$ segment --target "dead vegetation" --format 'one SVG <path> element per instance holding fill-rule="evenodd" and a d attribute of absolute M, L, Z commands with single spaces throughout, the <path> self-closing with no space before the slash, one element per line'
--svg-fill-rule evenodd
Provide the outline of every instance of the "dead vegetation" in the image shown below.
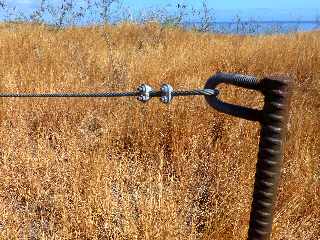
<path fill-rule="evenodd" d="M 0 236 L 5 239 L 229 239 L 246 239 L 259 131 L 259 125 L 220 114 L 210 108 L 202 97 L 175 98 L 171 106 L 164 106 L 154 99 L 145 105 L 133 99 L 19 99 L 0 99 Z M 320 199 L 320 149 L 319 145 L 320 71 L 320 32 L 270 36 L 228 36 L 191 32 L 149 24 L 141 26 L 125 24 L 115 27 L 95 28 L 70 28 L 58 31 L 42 26 L 6 24 L 0 26 L 0 92 L 22 92 L 132 90 L 142 82 L 158 88 L 163 83 L 170 83 L 176 88 L 202 88 L 208 77 L 219 71 L 235 72 L 260 76 L 281 72 L 291 74 L 295 82 L 280 191 L 275 212 L 273 239 L 319 239 Z M 224 100 L 255 106 L 261 106 L 261 98 L 254 93 L 232 88 L 221 87 Z"/>

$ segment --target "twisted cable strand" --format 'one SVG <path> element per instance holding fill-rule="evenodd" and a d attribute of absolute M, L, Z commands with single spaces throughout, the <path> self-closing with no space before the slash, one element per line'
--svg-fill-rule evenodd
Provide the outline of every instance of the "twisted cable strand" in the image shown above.
<path fill-rule="evenodd" d="M 139 96 L 140 92 L 136 91 L 134 92 L 111 92 L 89 93 L 83 93 L 79 92 L 71 93 L 0 93 L 0 97 L 3 98 L 72 98 L 77 97 L 78 98 L 87 97 L 99 97 L 103 98 L 116 97 L 126 97 Z M 174 96 L 195 96 L 199 95 L 210 96 L 216 95 L 218 94 L 218 90 L 214 89 L 196 89 L 192 90 L 183 90 L 173 91 L 172 94 Z M 161 91 L 153 91 L 149 94 L 153 97 L 160 97 L 161 95 Z"/>
<path fill-rule="evenodd" d="M 22 98 L 39 98 L 46 97 L 50 98 L 55 97 L 60 98 L 67 97 L 121 97 L 138 96 L 140 92 L 111 92 L 91 93 L 84 93 L 78 92 L 80 93 L 0 93 L 0 97 L 7 98 L 5 97 Z"/>
<path fill-rule="evenodd" d="M 175 91 L 171 94 L 174 96 L 195 96 L 199 95 L 208 96 L 215 96 L 219 93 L 217 89 L 195 89 L 193 90 L 185 90 Z"/>

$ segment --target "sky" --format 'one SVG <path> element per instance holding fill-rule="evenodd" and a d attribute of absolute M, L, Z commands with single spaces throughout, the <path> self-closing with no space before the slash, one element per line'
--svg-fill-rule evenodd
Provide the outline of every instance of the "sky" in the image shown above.
<path fill-rule="evenodd" d="M 252 19 L 264 21 L 272 21 L 276 20 L 287 21 L 297 21 L 295 20 L 303 21 L 314 20 L 317 16 L 320 17 L 320 0 L 270 0 L 266 1 L 248 0 L 207 0 L 208 7 L 214 9 L 216 21 L 232 21 L 237 15 L 244 19 Z M 161 8 L 165 7 L 168 9 L 175 9 L 178 3 L 197 8 L 201 8 L 202 0 L 122 0 L 125 6 L 127 6 L 134 13 L 146 11 L 151 8 Z M 40 0 L 6 0 L 11 6 L 15 6 L 24 12 L 27 12 L 36 7 L 40 2 Z M 58 2 L 62 0 L 51 0 L 51 2 Z"/>
<path fill-rule="evenodd" d="M 316 8 L 320 8 L 320 0 L 270 0 L 266 1 L 248 0 L 226 0 L 222 1 L 214 0 L 207 0 L 208 5 L 213 8 L 220 9 L 253 9 L 259 8 L 282 9 L 288 9 L 307 8 L 312 9 Z M 155 5 L 163 6 L 171 4 L 177 2 L 188 5 L 201 6 L 202 0 L 183 0 L 179 1 L 165 0 L 125 0 L 124 2 L 129 5 L 131 5 L 137 8 L 141 8 L 148 7 Z"/>

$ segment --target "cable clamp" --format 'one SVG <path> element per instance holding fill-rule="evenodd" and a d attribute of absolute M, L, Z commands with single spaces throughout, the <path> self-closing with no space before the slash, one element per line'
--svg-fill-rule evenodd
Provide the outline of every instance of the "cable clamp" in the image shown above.
<path fill-rule="evenodd" d="M 154 91 L 153 90 L 152 87 L 146 84 L 143 84 L 139 86 L 137 90 L 138 90 L 139 94 L 139 97 L 138 95 L 137 100 L 141 101 L 142 102 L 146 102 L 150 100 L 151 98 L 151 97 L 150 93 Z"/>
<path fill-rule="evenodd" d="M 161 99 L 160 97 L 161 102 L 166 103 L 164 104 L 168 104 L 172 101 L 173 95 L 172 96 L 173 88 L 172 86 L 168 84 L 164 84 L 164 86 L 163 84 L 160 90 L 161 92 Z"/>

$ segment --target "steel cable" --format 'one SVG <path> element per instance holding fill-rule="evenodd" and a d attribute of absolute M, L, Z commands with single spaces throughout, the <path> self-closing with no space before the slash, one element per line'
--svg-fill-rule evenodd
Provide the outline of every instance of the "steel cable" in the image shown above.
<path fill-rule="evenodd" d="M 91 93 L 83 93 L 79 92 L 77 93 L 0 93 L 0 97 L 5 98 L 43 98 L 41 97 L 48 98 L 66 98 L 77 97 L 81 98 L 82 97 L 121 97 L 138 96 L 139 92 L 111 92 Z"/>
<path fill-rule="evenodd" d="M 136 91 L 134 92 L 110 92 L 88 93 L 83 93 L 79 92 L 75 93 L 0 93 L 0 98 L 72 98 L 95 97 L 107 98 L 112 97 L 125 97 L 140 96 L 142 92 Z M 206 96 L 215 96 L 218 94 L 218 90 L 214 89 L 195 89 L 193 90 L 181 90 L 172 92 L 172 96 L 197 96 L 201 95 Z M 150 91 L 150 97 L 158 97 L 162 96 L 162 91 Z"/>

